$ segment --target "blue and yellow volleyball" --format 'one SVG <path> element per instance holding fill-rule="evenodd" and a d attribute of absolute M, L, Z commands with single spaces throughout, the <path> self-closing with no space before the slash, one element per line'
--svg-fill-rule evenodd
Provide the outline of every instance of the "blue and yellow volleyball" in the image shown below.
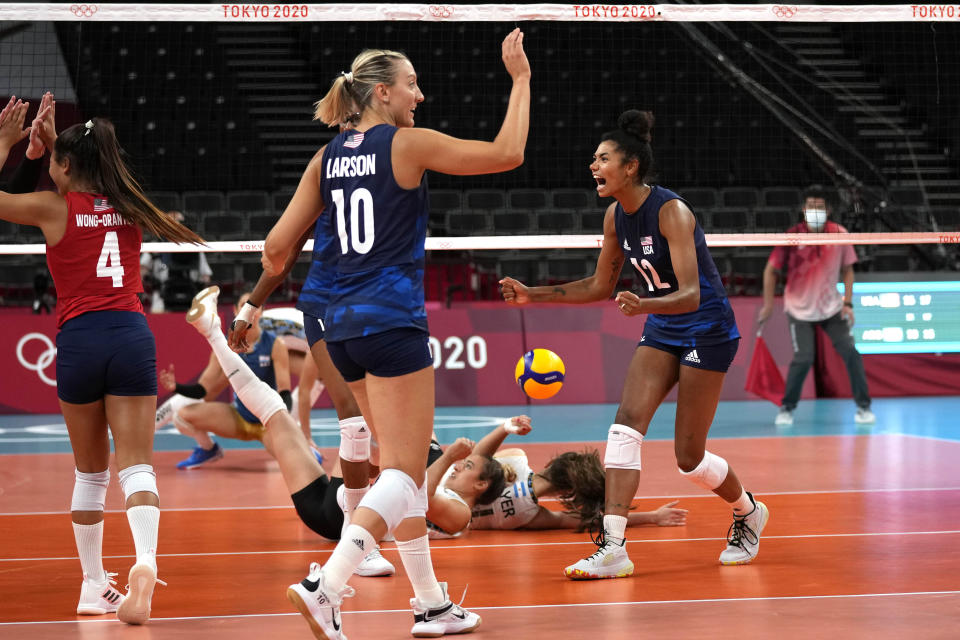
<path fill-rule="evenodd" d="M 555 395 L 562 387 L 565 375 L 565 369 L 563 361 L 557 354 L 550 350 L 542 348 L 536 348 L 525 353 L 518 362 L 515 369 L 515 377 L 519 386 L 530 397 L 536 399 L 548 399 Z"/>

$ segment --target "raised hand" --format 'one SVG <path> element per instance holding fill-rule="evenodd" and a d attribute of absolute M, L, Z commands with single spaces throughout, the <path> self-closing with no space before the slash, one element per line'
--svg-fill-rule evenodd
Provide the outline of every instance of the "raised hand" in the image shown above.
<path fill-rule="evenodd" d="M 518 28 L 516 28 L 507 35 L 502 44 L 502 58 L 507 71 L 515 81 L 522 78 L 529 78 L 531 74 L 530 65 L 523 48 L 523 32 Z"/>
<path fill-rule="evenodd" d="M 0 151 L 5 157 L 11 148 L 30 134 L 30 128 L 23 128 L 27 111 L 29 107 L 29 102 L 25 103 L 19 100 L 14 101 L 12 97 L 0 114 L 3 118 L 0 122 Z"/>
<path fill-rule="evenodd" d="M 475 445 L 475 442 L 465 437 L 460 437 L 452 444 L 447 449 L 447 454 L 454 460 L 460 460 L 470 455 Z"/>
<path fill-rule="evenodd" d="M 171 362 L 167 369 L 161 369 L 158 373 L 158 381 L 163 389 L 169 392 L 173 392 L 176 388 L 176 382 L 175 377 L 174 366 Z"/>
<path fill-rule="evenodd" d="M 3 108 L 0 112 L 0 126 L 4 122 L 7 117 L 12 109 L 18 102 L 15 96 L 11 96 L 7 104 Z"/>
<path fill-rule="evenodd" d="M 516 435 L 527 435 L 532 429 L 530 416 L 520 415 L 511 418 L 504 423 L 504 427 L 507 432 Z"/>
<path fill-rule="evenodd" d="M 46 92 L 42 98 L 40 106 L 31 126 L 30 141 L 26 153 L 27 159 L 36 159 L 42 156 L 46 148 L 52 150 L 57 136 L 55 126 L 55 104 L 52 93 Z"/>

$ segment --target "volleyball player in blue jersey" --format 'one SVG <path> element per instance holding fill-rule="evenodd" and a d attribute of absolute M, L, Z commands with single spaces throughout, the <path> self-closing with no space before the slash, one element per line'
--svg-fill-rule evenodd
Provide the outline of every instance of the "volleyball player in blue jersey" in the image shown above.
<path fill-rule="evenodd" d="M 700 227 L 687 204 L 672 191 L 644 182 L 653 161 L 650 143 L 653 114 L 632 110 L 621 114 L 617 129 L 603 135 L 590 166 L 600 196 L 616 199 L 605 211 L 603 244 L 593 276 L 558 286 L 529 288 L 509 277 L 501 280 L 503 298 L 510 304 L 537 302 L 584 303 L 608 299 L 613 293 L 624 261 L 630 261 L 646 286 L 645 298 L 628 291 L 618 292 L 616 302 L 625 316 L 647 314 L 644 329 L 630 365 L 615 420 L 609 429 L 604 463 L 606 468 L 606 506 L 598 552 L 566 568 L 565 573 L 571 579 L 613 578 L 631 576 L 634 567 L 625 550 L 625 529 L 629 507 L 639 485 L 641 442 L 659 405 L 674 386 L 679 385 L 675 429 L 675 453 L 681 474 L 730 503 L 735 517 L 719 562 L 726 564 L 745 564 L 758 553 L 760 533 L 768 518 L 768 509 L 745 490 L 725 459 L 706 451 L 706 438 L 715 414 L 725 374 L 735 356 L 740 338 L 734 315 Z"/>
<path fill-rule="evenodd" d="M 292 248 L 321 211 L 338 250 L 335 281 L 324 321 L 328 351 L 379 437 L 382 473 L 378 481 L 364 497 L 333 554 L 322 568 L 315 563 L 306 579 L 288 588 L 288 596 L 303 614 L 318 638 L 341 638 L 339 608 L 343 597 L 353 593 L 345 582 L 368 549 L 388 531 L 393 531 L 404 566 L 415 592 L 413 636 L 471 632 L 480 624 L 480 617 L 452 603 L 433 572 L 424 517 L 427 504 L 426 459 L 433 424 L 434 372 L 429 348 L 422 279 L 428 202 L 424 173 L 427 169 L 460 176 L 510 170 L 522 163 L 528 128 L 530 68 L 522 47 L 523 34 L 517 29 L 509 34 L 502 45 L 503 61 L 514 82 L 503 124 L 494 142 L 459 140 L 434 131 L 414 128 L 414 112 L 423 98 L 413 66 L 403 54 L 387 51 L 364 51 L 353 62 L 350 72 L 343 72 L 318 106 L 316 117 L 332 126 L 352 121 L 354 129 L 341 133 L 310 162 L 294 200 L 266 239 L 263 260 L 267 273 L 280 273 Z"/>
<path fill-rule="evenodd" d="M 232 323 L 228 336 L 230 347 L 239 353 L 246 349 L 252 324 L 261 307 L 272 292 L 287 276 L 298 258 L 307 239 L 314 235 L 312 262 L 295 307 L 303 313 L 304 334 L 320 377 L 324 381 L 338 417 L 340 434 L 339 458 L 343 481 L 343 528 L 347 527 L 350 517 L 370 487 L 370 462 L 372 425 L 368 425 L 345 381 L 330 359 L 326 346 L 323 321 L 335 273 L 337 247 L 324 219 L 320 219 L 313 228 L 304 232 L 295 247 L 290 253 L 281 272 L 272 276 L 263 271 L 250 296 L 241 307 L 237 319 Z M 367 576 L 391 575 L 396 572 L 394 566 L 380 554 L 379 546 L 374 546 L 355 570 L 358 575 Z M 310 508 L 306 503 L 322 503 L 327 489 L 324 479 L 318 477 L 316 481 L 295 494 L 293 498 L 301 511 Z M 301 202 L 295 194 L 291 203 Z"/>

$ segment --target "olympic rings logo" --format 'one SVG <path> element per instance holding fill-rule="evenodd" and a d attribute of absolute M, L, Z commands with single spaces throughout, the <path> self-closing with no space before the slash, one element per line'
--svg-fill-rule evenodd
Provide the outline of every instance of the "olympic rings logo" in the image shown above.
<path fill-rule="evenodd" d="M 92 17 L 98 10 L 98 5 L 89 5 L 85 4 L 77 5 L 75 4 L 70 6 L 70 10 L 76 17 Z"/>
<path fill-rule="evenodd" d="M 439 18 L 450 18 L 454 13 L 454 7 L 447 5 L 429 5 L 429 11 L 432 16 Z"/>
<path fill-rule="evenodd" d="M 28 370 L 36 371 L 41 381 L 50 386 L 56 386 L 56 380 L 50 378 L 46 375 L 45 371 L 55 359 L 57 350 L 52 341 L 45 334 L 35 332 L 24 335 L 18 342 L 16 348 L 16 356 L 21 365 Z M 36 362 L 28 362 L 23 354 L 24 346 L 32 340 L 38 340 L 47 348 L 39 354 Z"/>
<path fill-rule="evenodd" d="M 776 17 L 782 19 L 791 19 L 798 13 L 798 7 L 794 6 L 778 5 L 774 5 L 771 9 Z"/>

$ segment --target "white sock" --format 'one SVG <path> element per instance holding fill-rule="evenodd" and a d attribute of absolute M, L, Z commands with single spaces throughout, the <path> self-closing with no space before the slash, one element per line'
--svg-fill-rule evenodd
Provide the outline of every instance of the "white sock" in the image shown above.
<path fill-rule="evenodd" d="M 160 514 L 159 508 L 151 505 L 139 505 L 128 508 L 126 512 L 129 525 L 133 536 L 138 563 L 143 562 L 155 565 L 155 560 L 158 536 L 158 529 Z"/>
<path fill-rule="evenodd" d="M 445 601 L 443 592 L 435 576 L 430 553 L 428 535 L 406 541 L 397 541 L 396 544 L 409 580 L 413 588 L 415 596 L 420 603 L 428 608 L 434 608 L 442 605 Z"/>
<path fill-rule="evenodd" d="M 322 567 L 326 585 L 336 592 L 342 591 L 348 580 L 367 554 L 375 548 L 376 541 L 367 530 L 355 524 L 351 524 L 345 529 L 344 534 L 327 563 Z"/>
<path fill-rule="evenodd" d="M 354 489 L 344 486 L 344 523 L 341 530 L 341 539 L 343 539 L 346 528 L 350 523 L 351 516 L 370 487 Z"/>
<path fill-rule="evenodd" d="M 215 331 L 212 335 L 206 336 L 214 354 L 219 362 L 238 398 L 258 419 L 265 426 L 269 418 L 279 411 L 286 410 L 286 406 L 278 393 L 267 384 L 258 378 L 254 373 L 238 355 L 230 349 L 224 335 L 219 331 Z"/>
<path fill-rule="evenodd" d="M 214 354 L 228 378 L 232 387 L 236 390 L 250 382 L 258 379 L 238 354 L 232 351 L 228 345 L 225 337 L 220 331 L 216 331 L 212 335 L 206 336 Z"/>
<path fill-rule="evenodd" d="M 93 582 L 101 583 L 106 581 L 106 576 L 102 564 L 102 552 L 103 520 L 95 524 L 88 525 L 73 523 L 74 534 L 83 573 L 85 577 Z"/>
<path fill-rule="evenodd" d="M 741 516 L 748 514 L 755 508 L 755 504 L 745 490 L 742 490 L 740 497 L 735 501 L 731 503 L 735 514 Z"/>
<path fill-rule="evenodd" d="M 627 518 L 623 516 L 613 515 L 604 515 L 603 521 L 604 535 L 605 540 L 618 544 L 622 544 L 625 538 L 625 530 L 627 523 Z"/>

